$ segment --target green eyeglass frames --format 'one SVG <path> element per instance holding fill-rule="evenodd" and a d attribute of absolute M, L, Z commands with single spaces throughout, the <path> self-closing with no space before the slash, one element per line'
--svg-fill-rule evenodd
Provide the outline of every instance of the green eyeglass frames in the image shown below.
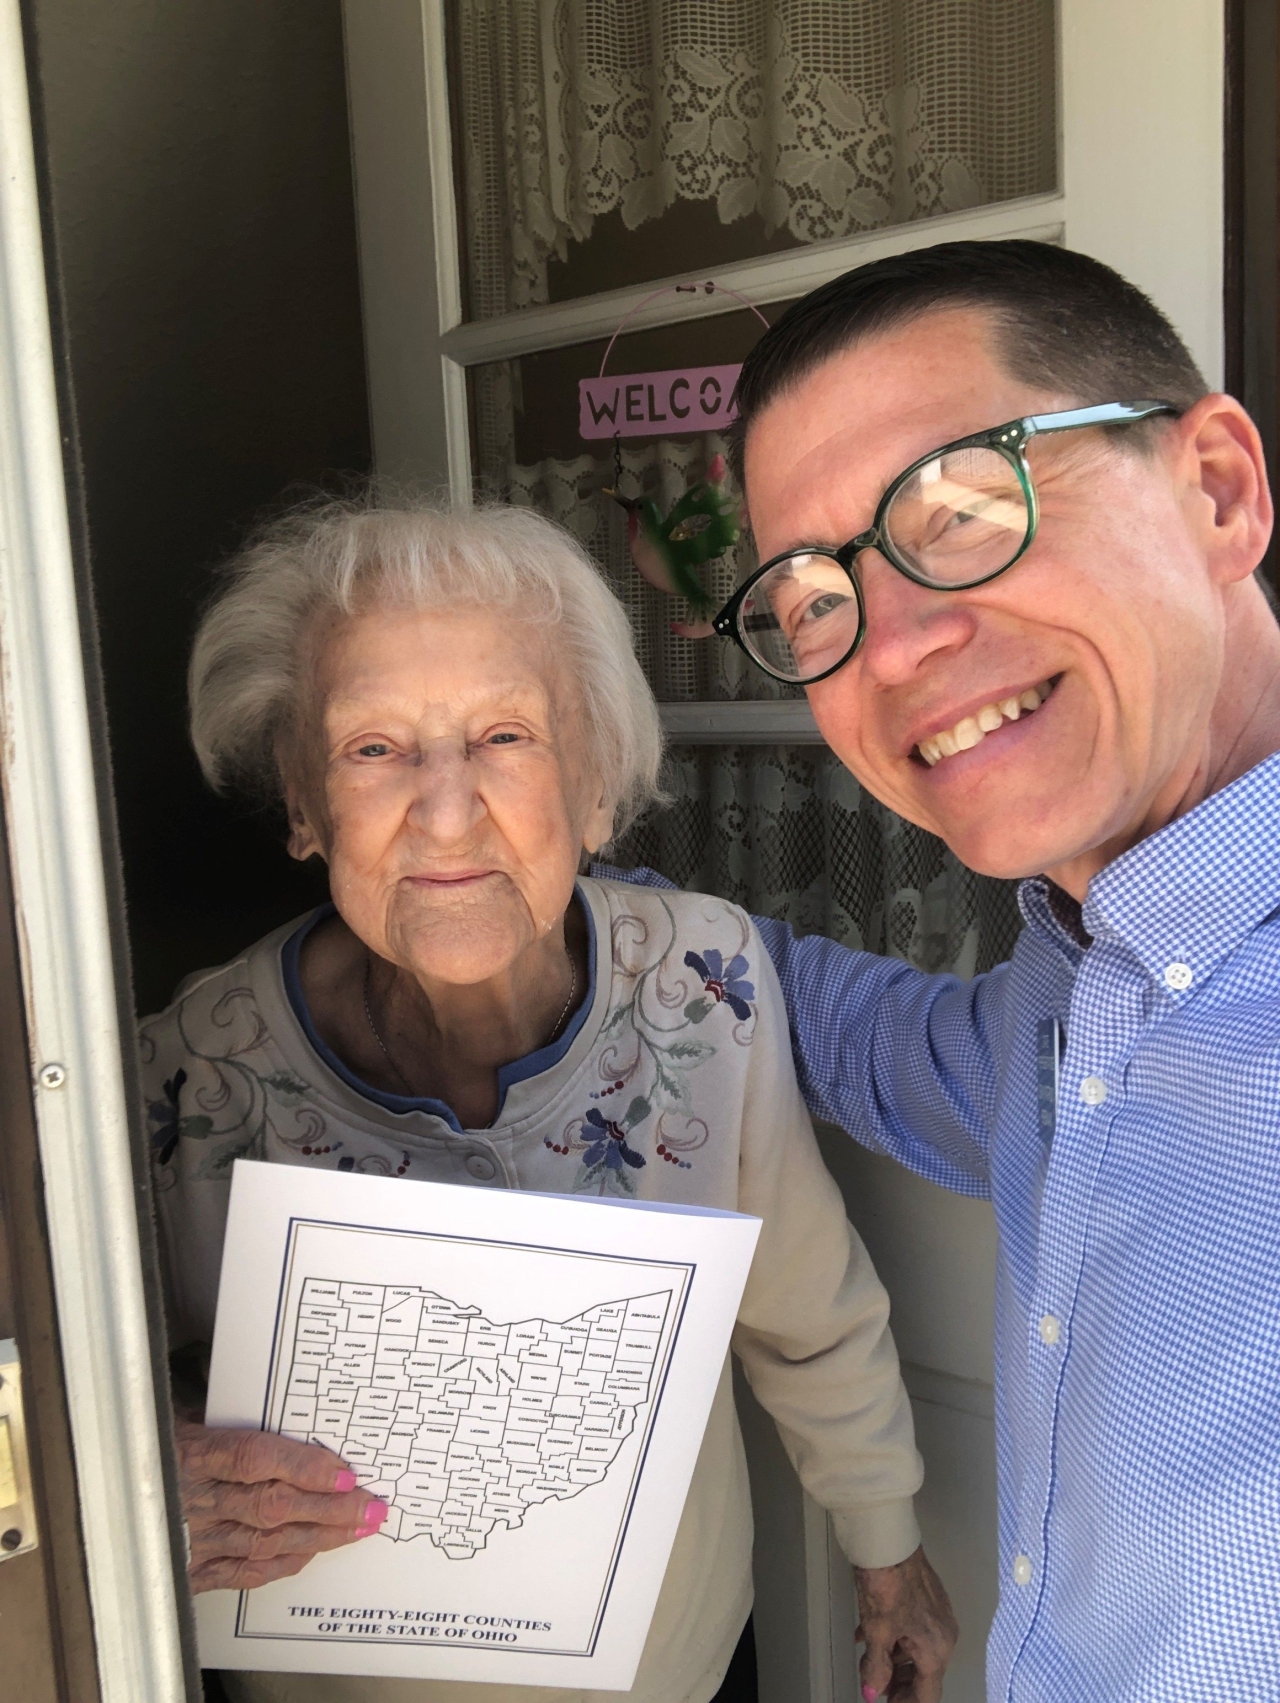
<path fill-rule="evenodd" d="M 839 547 L 802 545 L 774 557 L 755 571 L 713 619 L 714 631 L 735 641 L 754 663 L 777 680 L 809 685 L 835 672 L 857 652 L 867 630 L 864 597 L 853 566 L 861 551 L 875 549 L 901 573 L 919 585 L 944 592 L 972 588 L 1003 574 L 1025 553 L 1035 538 L 1038 520 L 1037 496 L 1025 450 L 1033 436 L 1096 426 L 1119 426 L 1180 410 L 1159 400 L 1105 404 L 1022 418 L 946 444 L 909 465 L 885 490 L 870 528 Z"/>

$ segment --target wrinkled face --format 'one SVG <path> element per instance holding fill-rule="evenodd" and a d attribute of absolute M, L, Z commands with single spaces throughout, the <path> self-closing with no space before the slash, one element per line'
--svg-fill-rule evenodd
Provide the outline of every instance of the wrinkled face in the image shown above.
<path fill-rule="evenodd" d="M 1095 429 L 1032 440 L 1029 457 L 1041 508 L 1038 536 L 1026 555 L 1003 576 L 973 590 L 942 593 L 912 584 L 874 551 L 858 559 L 869 624 L 863 648 L 842 670 L 808 689 L 814 715 L 831 746 L 863 783 L 894 810 L 945 839 L 963 861 L 986 874 L 1021 876 L 1055 868 L 1101 845 L 1120 849 L 1184 792 L 1200 761 L 1223 665 L 1223 600 L 1207 562 L 1214 501 L 1182 472 L 1186 459 L 1177 421 L 1146 454 Z M 946 310 L 854 346 L 768 406 L 751 429 L 746 448 L 746 483 L 760 559 L 805 542 L 839 545 L 869 526 L 887 483 L 913 460 L 948 441 L 1032 413 L 1076 405 L 1078 398 L 1038 394 L 1001 371 L 983 317 L 973 310 Z"/>
<path fill-rule="evenodd" d="M 337 624 L 319 651 L 314 678 L 322 759 L 308 785 L 290 792 L 294 856 L 320 851 L 328 863 L 334 903 L 350 928 L 378 955 L 429 981 L 471 984 L 500 974 L 559 924 L 571 898 L 580 852 L 602 844 L 611 826 L 599 779 L 588 774 L 577 695 L 555 658 L 553 636 L 504 612 L 380 609 Z"/>

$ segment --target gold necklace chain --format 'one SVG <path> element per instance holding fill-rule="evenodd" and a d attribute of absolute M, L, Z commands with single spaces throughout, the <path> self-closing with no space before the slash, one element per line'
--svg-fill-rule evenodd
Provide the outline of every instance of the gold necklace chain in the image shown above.
<path fill-rule="evenodd" d="M 392 1056 L 376 1024 L 370 1004 L 370 983 L 373 955 L 367 952 L 362 986 L 363 1009 L 370 1032 L 390 1067 L 406 1089 L 409 1097 L 416 1098 L 412 1086 Z M 566 945 L 566 956 L 570 964 L 571 980 L 569 995 L 545 1045 L 550 1045 L 558 1036 L 570 1013 L 576 993 L 577 981 L 576 964 Z"/>
<path fill-rule="evenodd" d="M 363 1008 L 370 1031 L 392 1070 L 407 1090 L 409 1097 L 415 1097 L 411 1086 L 389 1051 L 374 1020 L 369 999 L 372 962 L 372 955 L 367 952 L 363 980 Z"/>

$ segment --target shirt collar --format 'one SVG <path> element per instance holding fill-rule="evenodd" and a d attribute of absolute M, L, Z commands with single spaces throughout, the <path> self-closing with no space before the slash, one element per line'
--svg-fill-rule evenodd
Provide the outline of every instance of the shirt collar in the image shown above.
<path fill-rule="evenodd" d="M 1178 993 L 1200 985 L 1260 922 L 1280 907 L 1280 756 L 1278 752 L 1109 864 L 1092 879 L 1082 909 L 1083 927 L 1092 938 L 1124 941 L 1154 978 Z M 1045 879 L 1024 883 L 1020 901 L 1028 921 L 1051 930 L 1065 943 L 1070 937 L 1049 906 Z"/>
<path fill-rule="evenodd" d="M 1020 882 L 1017 895 L 1019 907 L 1026 924 L 1058 948 L 1073 964 L 1077 964 L 1091 942 L 1084 928 L 1080 908 L 1074 899 L 1043 875 Z"/>

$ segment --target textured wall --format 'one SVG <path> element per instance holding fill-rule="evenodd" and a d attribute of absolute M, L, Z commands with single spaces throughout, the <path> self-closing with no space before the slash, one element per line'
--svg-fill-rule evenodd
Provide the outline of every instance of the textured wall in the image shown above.
<path fill-rule="evenodd" d="M 214 800 L 204 791 L 184 736 L 184 669 L 190 633 L 214 563 L 284 488 L 369 469 L 369 448 L 339 0 L 33 0 L 57 229 L 63 266 L 139 1003 L 144 1011 L 166 1002 L 178 976 L 218 960 L 311 901 L 315 883 L 284 857 L 274 825 Z"/>

